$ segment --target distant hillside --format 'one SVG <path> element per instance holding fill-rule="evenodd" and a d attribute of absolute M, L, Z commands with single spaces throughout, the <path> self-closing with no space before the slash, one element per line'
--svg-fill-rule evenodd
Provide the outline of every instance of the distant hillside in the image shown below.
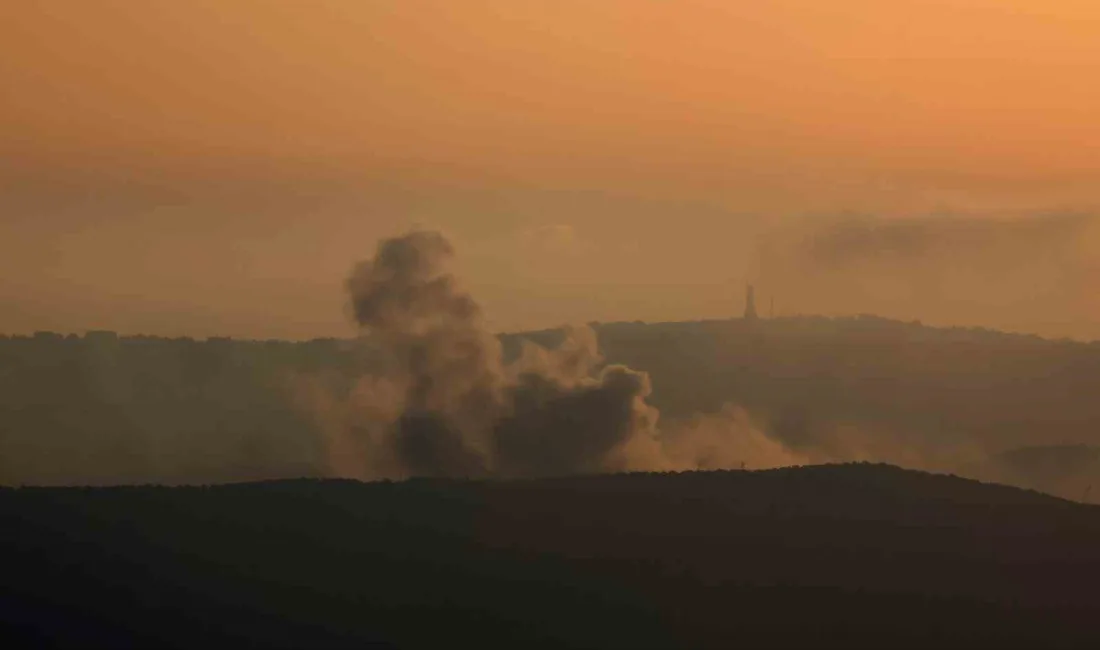
<path fill-rule="evenodd" d="M 608 361 L 646 370 L 653 378 L 654 392 L 650 399 L 666 421 L 718 411 L 725 402 L 745 407 L 768 433 L 795 450 L 826 459 L 877 460 L 968 474 L 1043 490 L 1078 500 L 1091 484 L 1100 485 L 1100 467 L 1086 450 L 1100 443 L 1100 355 L 1100 344 L 1048 339 L 975 328 L 938 328 L 869 316 L 833 318 L 807 316 L 770 319 L 753 323 L 742 320 L 665 323 L 615 323 L 597 326 L 601 348 Z M 1010 459 L 1033 456 L 1026 448 L 1061 448 L 1056 470 L 1047 463 L 1014 462 Z M 526 336 L 552 346 L 560 335 L 556 330 L 505 338 L 514 346 Z"/>
<path fill-rule="evenodd" d="M 1078 499 L 1097 476 L 1088 463 L 1068 464 L 1074 471 L 1055 480 L 1030 464 L 1005 466 L 998 455 L 1022 447 L 1100 445 L 1100 345 L 972 329 L 941 329 L 872 317 L 840 318 L 788 317 L 750 323 L 739 319 L 703 322 L 594 324 L 606 360 L 649 372 L 655 390 L 650 398 L 666 423 L 717 411 L 727 402 L 744 407 L 764 431 L 797 452 L 825 460 L 866 459 L 953 471 L 1035 487 Z M 297 407 L 285 380 L 296 373 L 320 377 L 334 393 L 346 392 L 353 377 L 385 364 L 385 355 L 368 342 L 325 339 L 307 342 L 165 339 L 94 332 L 82 337 L 41 333 L 32 337 L 0 337 L 0 484 L 211 482 L 326 475 L 322 433 L 314 419 Z M 554 346 L 562 337 L 559 330 L 500 335 L 506 355 L 515 355 L 523 338 Z M 927 458 L 953 457 L 956 446 L 967 450 L 967 461 L 946 467 Z"/>
<path fill-rule="evenodd" d="M 917 435 L 968 435 L 1003 450 L 1022 445 L 1100 443 L 1100 403 L 1088 397 L 1100 387 L 1100 343 L 1085 343 L 967 328 L 938 328 L 868 316 L 849 318 L 796 317 L 750 322 L 740 320 L 640 325 L 614 324 L 599 327 L 601 346 L 609 360 L 648 370 L 655 380 L 654 402 L 668 417 L 713 411 L 726 401 L 733 401 L 768 416 L 779 435 L 796 443 L 822 421 L 847 420 L 879 424 Z"/>
<path fill-rule="evenodd" d="M 395 647 L 437 647 L 471 641 L 482 647 L 1000 647 L 1098 647 L 1100 605 L 1100 509 L 1017 489 L 878 465 L 858 464 L 762 471 L 600 476 L 504 482 L 421 480 L 394 483 L 300 480 L 201 487 L 32 488 L 0 490 L 0 633 L 10 642 L 69 647 L 362 647 L 366 642 Z"/>

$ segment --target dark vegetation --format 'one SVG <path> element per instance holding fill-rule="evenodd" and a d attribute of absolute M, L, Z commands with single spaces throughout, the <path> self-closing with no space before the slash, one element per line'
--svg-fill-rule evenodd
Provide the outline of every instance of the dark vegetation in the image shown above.
<path fill-rule="evenodd" d="M 792 317 L 750 323 L 742 320 L 650 324 L 621 322 L 595 326 L 606 359 L 649 372 L 655 389 L 650 401 L 660 408 L 663 422 L 716 411 L 727 401 L 746 407 L 766 431 L 796 450 L 827 446 L 829 428 L 841 422 L 895 437 L 899 444 L 968 441 L 985 450 L 1002 471 L 997 479 L 1078 499 L 1100 474 L 1100 399 L 1100 344 L 1053 340 L 974 329 L 940 329 L 871 317 L 848 318 Z M 213 482 L 325 475 L 324 458 L 314 422 L 288 398 L 286 379 L 291 373 L 311 373 L 338 387 L 382 361 L 367 345 L 328 339 L 305 342 L 167 339 L 94 333 L 81 337 L 42 333 L 33 337 L 0 338 L 0 484 L 85 484 Z M 506 354 L 516 355 L 522 337 L 553 346 L 562 333 L 552 330 L 501 336 Z"/>
<path fill-rule="evenodd" d="M 294 480 L 198 487 L 28 488 L 0 490 L 0 611 L 5 647 L 362 647 L 371 643 L 402 647 L 448 647 L 461 642 L 483 647 L 914 647 L 1099 647 L 1100 509 L 1022 490 L 881 465 L 857 464 L 761 471 L 599 476 L 502 482 L 416 479 L 400 483 Z"/>

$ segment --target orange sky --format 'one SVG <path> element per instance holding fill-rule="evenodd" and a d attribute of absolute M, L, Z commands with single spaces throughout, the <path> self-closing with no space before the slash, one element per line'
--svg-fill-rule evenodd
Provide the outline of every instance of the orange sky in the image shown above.
<path fill-rule="evenodd" d="M 1076 230 L 1051 244 L 1022 289 L 989 290 L 1006 276 L 1002 239 L 975 239 L 971 251 L 946 246 L 842 274 L 759 261 L 758 238 L 777 229 L 806 231 L 841 215 L 991 219 L 1091 212 L 1100 202 L 1100 37 L 1100 4 L 1082 0 L 773 0 L 765 3 L 728 0 L 310 0 L 61 0 L 0 4 L 0 331 L 112 329 L 163 334 L 305 337 L 347 333 L 340 283 L 354 261 L 371 253 L 377 239 L 417 224 L 445 229 L 459 248 L 461 270 L 497 327 L 509 329 L 594 319 L 692 319 L 737 313 L 744 281 L 754 279 L 788 311 L 857 311 L 1100 338 L 1100 307 L 1090 289 L 1097 274 L 1095 229 Z"/>

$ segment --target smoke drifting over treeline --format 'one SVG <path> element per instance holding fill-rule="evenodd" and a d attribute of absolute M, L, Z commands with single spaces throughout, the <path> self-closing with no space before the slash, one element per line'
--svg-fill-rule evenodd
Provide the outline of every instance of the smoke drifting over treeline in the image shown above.
<path fill-rule="evenodd" d="M 836 418 L 830 405 L 820 405 L 817 413 L 786 407 L 773 409 L 771 421 L 758 422 L 728 394 L 723 402 L 659 424 L 648 374 L 620 364 L 603 365 L 594 330 L 588 327 L 567 327 L 555 345 L 522 340 L 512 361 L 505 362 L 500 339 L 483 328 L 479 306 L 448 270 L 454 251 L 444 236 L 434 232 L 416 232 L 380 243 L 375 257 L 357 266 L 347 284 L 353 316 L 371 342 L 386 352 L 388 373 L 363 375 L 342 399 L 313 383 L 307 404 L 327 431 L 330 466 L 337 474 L 364 478 L 407 475 L 526 476 L 631 470 L 677 470 L 775 466 L 850 460 L 887 461 L 910 467 L 1004 480 L 1011 477 L 988 462 L 991 446 L 974 435 L 944 435 L 930 426 L 916 434 L 866 418 Z M 697 391 L 707 380 L 702 363 L 676 379 L 683 385 Z M 742 333 L 749 346 L 765 344 L 751 328 Z"/>
<path fill-rule="evenodd" d="M 438 232 L 416 232 L 382 242 L 374 256 L 354 268 L 346 283 L 348 314 L 363 330 L 358 339 L 303 342 L 166 339 L 91 333 L 83 337 L 48 334 L 0 339 L 0 484 L 206 483 L 302 476 L 376 478 L 418 475 L 525 476 L 634 470 L 747 469 L 836 461 L 868 460 L 1021 485 L 1079 499 L 1100 476 L 1100 403 L 1091 398 L 1100 386 L 1100 344 L 1056 341 L 984 330 L 944 329 L 872 317 L 842 318 L 807 317 L 667 323 L 608 323 L 517 334 L 494 335 L 485 328 L 478 304 L 450 271 L 454 250 Z M 817 261 L 872 255 L 896 234 L 858 231 L 820 240 Z M 909 254 L 952 244 L 922 236 Z"/>

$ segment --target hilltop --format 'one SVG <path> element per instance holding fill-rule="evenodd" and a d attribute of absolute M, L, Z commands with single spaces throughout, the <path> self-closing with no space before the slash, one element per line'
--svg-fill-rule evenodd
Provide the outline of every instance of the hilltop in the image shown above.
<path fill-rule="evenodd" d="M 762 471 L 569 477 L 515 481 L 412 480 L 399 482 L 296 480 L 199 487 L 28 488 L 0 490 L 3 634 L 12 640 L 68 647 L 210 647 L 348 647 L 371 643 L 404 647 L 432 647 L 459 639 L 477 640 L 482 647 L 728 647 L 740 642 L 753 647 L 930 647 L 935 644 L 1011 647 L 1063 647 L 1100 639 L 1094 620 L 1100 609 L 1100 510 L 1023 490 L 881 465 L 855 464 Z"/>

